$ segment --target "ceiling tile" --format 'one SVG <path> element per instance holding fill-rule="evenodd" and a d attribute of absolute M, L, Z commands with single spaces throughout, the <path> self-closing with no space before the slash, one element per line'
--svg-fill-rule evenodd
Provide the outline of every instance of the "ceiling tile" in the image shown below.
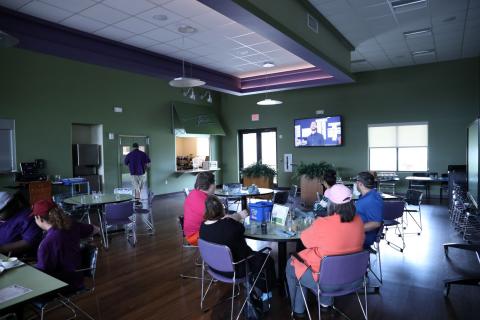
<path fill-rule="evenodd" d="M 434 54 L 429 54 L 427 55 L 422 55 L 414 56 L 413 59 L 414 60 L 416 64 L 420 64 L 431 63 L 436 62 L 436 55 Z"/>
<path fill-rule="evenodd" d="M 221 49 L 226 51 L 234 49 L 238 47 L 238 43 L 235 42 L 229 39 L 225 39 L 218 38 L 220 39 L 216 41 L 211 44 L 213 46 Z"/>
<path fill-rule="evenodd" d="M 157 7 L 150 10 L 140 13 L 137 17 L 145 20 L 149 22 L 158 26 L 164 26 L 184 19 L 184 17 L 178 15 L 161 7 Z"/>
<path fill-rule="evenodd" d="M 406 42 L 408 46 L 408 47 L 412 52 L 426 50 L 433 49 L 435 46 L 433 37 L 429 36 L 430 37 L 426 37 L 407 39 Z"/>
<path fill-rule="evenodd" d="M 40 1 L 51 5 L 68 11 L 74 13 L 76 13 L 96 4 L 96 2 L 91 0 L 42 0 Z"/>
<path fill-rule="evenodd" d="M 201 56 L 203 56 L 213 54 L 216 52 L 217 52 L 218 49 L 215 48 L 208 44 L 209 45 L 198 46 L 200 47 L 195 47 L 193 50 L 198 54 Z"/>
<path fill-rule="evenodd" d="M 58 22 L 72 15 L 72 13 L 68 11 L 37 1 L 34 1 L 29 3 L 24 6 L 19 10 L 20 12 L 54 22 Z"/>
<path fill-rule="evenodd" d="M 375 34 L 380 34 L 385 32 L 389 32 L 391 30 L 396 28 L 397 24 L 395 20 L 392 15 L 387 15 L 385 16 L 372 18 L 366 20 L 368 24 L 368 27 L 371 32 Z"/>
<path fill-rule="evenodd" d="M 115 24 L 116 28 L 117 27 L 130 31 L 130 32 L 138 34 L 146 32 L 154 29 L 158 27 L 156 26 L 143 20 L 133 17 L 132 17 Z"/>
<path fill-rule="evenodd" d="M 243 59 L 249 61 L 247 62 L 256 63 L 261 63 L 266 62 L 270 60 L 270 57 L 264 54 L 255 54 L 257 55 L 246 56 L 248 57 L 243 57 Z M 278 57 L 277 60 L 278 62 Z M 273 62 L 275 62 L 274 60 Z"/>
<path fill-rule="evenodd" d="M 223 35 L 227 37 L 235 37 L 243 35 L 250 34 L 252 31 L 245 27 L 237 23 L 233 23 L 221 26 L 217 29 L 218 33 Z"/>
<path fill-rule="evenodd" d="M 207 12 L 207 13 L 192 17 L 191 19 L 197 23 L 201 24 L 202 25 L 208 29 L 213 29 L 223 25 L 228 24 L 234 22 L 234 21 L 223 15 L 219 13 L 212 10 L 211 12 Z"/>
<path fill-rule="evenodd" d="M 433 1 L 429 1 L 429 6 L 432 13 L 436 15 L 440 12 L 456 11 L 461 10 L 466 10 L 468 5 L 469 0 L 453 0 L 455 1 L 447 0 L 435 0 Z M 473 0 L 474 3 L 477 0 Z"/>
<path fill-rule="evenodd" d="M 134 34 L 128 31 L 112 26 L 107 26 L 106 28 L 96 31 L 95 34 L 112 40 L 120 41 L 130 37 L 134 35 Z"/>
<path fill-rule="evenodd" d="M 131 37 L 122 41 L 123 42 L 130 45 L 141 48 L 145 48 L 158 44 L 158 42 L 154 40 L 140 35 L 136 35 L 136 36 Z"/>
<path fill-rule="evenodd" d="M 162 28 L 158 28 L 147 32 L 142 35 L 160 42 L 166 42 L 171 41 L 175 39 L 182 38 L 178 34 Z"/>
<path fill-rule="evenodd" d="M 161 5 L 165 8 L 177 14 L 187 18 L 204 14 L 210 12 L 210 8 L 197 1 L 185 0 L 175 0 Z"/>
<path fill-rule="evenodd" d="M 135 15 L 147 10 L 151 9 L 155 7 L 155 5 L 145 0 L 133 0 L 135 1 L 129 0 L 103 0 L 103 3 L 108 6 L 129 14 Z"/>
<path fill-rule="evenodd" d="M 0 5 L 11 9 L 16 10 L 18 9 L 32 0 L 0 0 Z"/>
<path fill-rule="evenodd" d="M 372 5 L 358 8 L 357 11 L 359 15 L 367 19 L 375 17 L 386 16 L 391 16 L 393 19 L 392 11 L 391 13 L 390 6 L 386 3 L 388 2 L 383 2 Z"/>
<path fill-rule="evenodd" d="M 155 45 L 148 48 L 149 51 L 151 51 L 162 54 L 170 54 L 175 52 L 179 52 L 178 48 L 165 44 L 158 44 L 160 45 Z"/>
<path fill-rule="evenodd" d="M 349 3 L 352 7 L 357 8 L 361 8 L 379 4 L 381 4 L 385 3 L 385 0 L 348 0 Z"/>
<path fill-rule="evenodd" d="M 317 7 L 321 14 L 325 16 L 330 16 L 334 15 L 339 14 L 346 11 L 351 10 L 351 8 L 349 4 L 346 0 L 337 0 L 335 1 L 327 2 L 322 4 L 318 6 Z"/>
<path fill-rule="evenodd" d="M 273 51 L 282 49 L 281 47 L 272 42 L 268 41 L 267 41 L 263 43 L 259 43 L 251 46 L 250 47 L 258 51 L 259 52 L 265 53 Z"/>
<path fill-rule="evenodd" d="M 173 1 L 171 0 L 147 0 L 150 2 L 155 4 L 162 5 L 168 2 Z"/>
<path fill-rule="evenodd" d="M 237 48 L 236 48 L 229 51 L 230 54 L 234 56 L 240 57 L 244 57 L 258 54 L 259 52 L 253 49 L 246 46 L 242 46 Z"/>
<path fill-rule="evenodd" d="M 122 20 L 128 18 L 128 15 L 117 10 L 106 6 L 102 4 L 98 4 L 85 10 L 81 12 L 82 15 L 103 22 L 107 24 L 113 24 Z"/>
<path fill-rule="evenodd" d="M 395 16 L 397 20 L 400 25 L 407 25 L 410 23 L 416 22 L 416 23 L 420 22 L 426 24 L 426 25 L 430 24 L 430 14 L 427 7 L 424 8 L 406 12 L 404 13 L 399 13 L 395 14 Z"/>
<path fill-rule="evenodd" d="M 462 10 L 460 11 L 450 11 L 440 12 L 432 16 L 432 22 L 433 26 L 440 25 L 446 25 L 454 23 L 463 23 L 465 20 L 467 14 L 467 10 Z"/>
<path fill-rule="evenodd" d="M 244 45 L 250 46 L 256 44 L 263 43 L 268 40 L 263 37 L 257 34 L 258 33 L 251 32 L 251 33 L 239 36 L 232 38 L 233 40 L 238 42 Z"/>
<path fill-rule="evenodd" d="M 106 25 L 106 24 L 89 18 L 81 15 L 74 15 L 62 21 L 61 24 L 79 30 L 86 32 L 94 32 L 107 26 Z"/>
<path fill-rule="evenodd" d="M 190 37 L 195 34 L 200 34 L 203 32 L 207 31 L 205 27 L 197 23 L 190 19 L 182 19 L 184 20 L 177 21 L 164 27 L 166 29 L 176 33 L 183 36 Z M 195 28 L 197 32 L 190 34 L 185 34 L 180 32 L 179 29 L 181 27 L 186 27 L 184 26 L 189 26 Z M 205 39 L 205 41 L 210 41 L 210 39 Z"/>
<path fill-rule="evenodd" d="M 167 44 L 178 48 L 181 49 L 189 49 L 201 46 L 203 44 L 190 38 L 182 37 L 183 38 L 178 38 L 172 41 L 167 42 Z"/>

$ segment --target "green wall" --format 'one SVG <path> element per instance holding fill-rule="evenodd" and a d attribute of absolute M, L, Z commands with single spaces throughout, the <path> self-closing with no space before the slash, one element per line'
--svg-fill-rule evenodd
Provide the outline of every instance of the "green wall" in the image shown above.
<path fill-rule="evenodd" d="M 357 82 L 353 84 L 286 91 L 271 94 L 271 98 L 283 100 L 283 104 L 278 106 L 260 107 L 255 103 L 264 97 L 258 95 L 239 97 L 228 95 L 222 95 L 222 119 L 228 135 L 223 138 L 223 177 L 225 181 L 234 181 L 238 179 L 238 164 L 237 130 L 245 128 L 263 128 L 276 127 L 278 132 L 277 157 L 282 161 L 284 153 L 293 153 L 293 163 L 320 161 L 324 160 L 335 164 L 343 177 L 351 176 L 368 168 L 368 155 L 367 124 L 394 123 L 416 121 L 429 121 L 429 170 L 441 173 L 446 172 L 448 164 L 466 164 L 466 127 L 477 117 L 479 108 L 479 59 L 463 60 L 356 74 Z M 342 115 L 344 119 L 344 146 L 329 148 L 294 148 L 293 118 L 314 117 L 316 110 L 325 110 L 325 115 Z M 291 173 L 283 173 L 283 162 L 279 162 L 279 186 L 286 187 L 291 183 Z M 260 122 L 250 122 L 251 113 L 260 113 Z"/>
<path fill-rule="evenodd" d="M 180 89 L 172 89 L 166 81 L 154 78 L 101 67 L 18 49 L 0 49 L 0 118 L 11 118 L 16 120 L 16 141 L 18 162 L 42 158 L 47 161 L 47 174 L 59 174 L 65 177 L 72 176 L 71 157 L 71 123 L 92 124 L 103 124 L 104 132 L 104 157 L 106 190 L 108 191 L 117 186 L 118 179 L 117 152 L 117 140 L 108 140 L 108 133 L 132 135 L 146 135 L 150 137 L 150 155 L 152 162 L 150 178 L 152 188 L 155 193 L 167 193 L 179 191 L 186 187 L 193 187 L 194 176 L 190 174 L 178 175 L 173 173 L 175 169 L 175 141 L 171 129 L 170 101 L 184 99 Z M 214 138 L 212 159 L 218 159 L 220 148 L 219 138 Z M 13 175 L 0 176 L 0 187 L 13 183 Z M 213 108 L 218 111 L 221 96 L 213 94 Z M 123 106 L 123 113 L 114 113 L 112 108 L 117 105 Z"/>

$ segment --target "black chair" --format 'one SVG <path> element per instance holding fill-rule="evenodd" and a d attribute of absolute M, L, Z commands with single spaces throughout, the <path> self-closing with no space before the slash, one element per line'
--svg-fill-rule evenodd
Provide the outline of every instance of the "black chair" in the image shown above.
<path fill-rule="evenodd" d="M 409 189 L 424 191 L 425 191 L 426 197 L 429 198 L 430 196 L 430 183 L 427 181 L 420 181 L 410 180 L 409 183 Z M 430 173 L 426 172 L 414 172 L 412 175 L 415 177 L 430 177 Z"/>
<path fill-rule="evenodd" d="M 397 250 L 401 252 L 405 249 L 404 232 L 403 225 L 403 217 L 405 206 L 405 202 L 400 200 L 401 201 L 386 201 L 384 204 L 384 223 L 385 229 L 385 239 L 388 245 Z M 395 232 L 397 236 L 401 238 L 402 244 L 400 245 L 391 241 L 387 239 L 387 231 L 389 227 L 395 227 Z"/>
<path fill-rule="evenodd" d="M 273 203 L 278 204 L 284 205 L 288 202 L 289 198 L 289 192 L 287 191 L 280 191 L 275 193 L 273 199 Z"/>
<path fill-rule="evenodd" d="M 443 195 L 444 191 L 447 196 L 448 199 L 448 189 L 449 191 L 448 181 L 442 181 L 440 185 L 440 201 L 444 200 L 443 199 Z M 448 173 L 443 173 L 445 174 L 441 174 L 441 178 L 445 178 L 444 179 L 449 177 Z"/>
<path fill-rule="evenodd" d="M 421 207 L 423 197 L 423 193 L 417 190 L 409 189 L 406 193 L 404 201 L 406 205 L 404 211 L 407 215 L 405 220 L 404 218 L 404 224 L 403 229 L 407 229 L 409 222 L 409 218 L 414 222 L 418 229 L 418 231 L 414 233 L 420 235 L 423 229 Z M 412 234 L 412 232 L 404 232 L 404 234 Z M 415 217 L 416 214 L 418 214 L 418 218 Z"/>
<path fill-rule="evenodd" d="M 464 285 L 476 286 L 480 286 L 480 277 L 459 277 L 457 278 L 444 280 L 444 297 L 448 297 L 451 285 L 453 284 Z M 445 254 L 448 259 L 448 248 L 455 248 L 470 251 L 475 253 L 478 261 L 480 265 L 480 245 L 472 244 L 452 243 L 448 243 L 443 245 Z"/>

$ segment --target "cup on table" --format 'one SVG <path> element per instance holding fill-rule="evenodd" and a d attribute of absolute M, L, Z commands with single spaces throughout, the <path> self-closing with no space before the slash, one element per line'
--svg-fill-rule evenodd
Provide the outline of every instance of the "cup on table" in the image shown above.
<path fill-rule="evenodd" d="M 257 232 L 257 224 L 253 222 L 250 225 L 250 233 L 252 234 L 256 234 Z"/>
<path fill-rule="evenodd" d="M 86 199 L 85 195 L 81 195 L 80 200 L 81 204 L 85 204 L 86 203 Z"/>
<path fill-rule="evenodd" d="M 10 257 L 3 260 L 2 259 L 1 263 L 4 267 L 8 269 L 9 268 L 14 267 L 18 262 L 18 258 L 14 257 Z"/>

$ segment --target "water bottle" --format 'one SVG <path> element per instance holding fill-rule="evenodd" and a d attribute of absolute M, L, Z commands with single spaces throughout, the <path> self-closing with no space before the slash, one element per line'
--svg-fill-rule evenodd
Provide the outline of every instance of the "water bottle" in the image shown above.
<path fill-rule="evenodd" d="M 285 226 L 287 231 L 291 232 L 292 230 L 293 221 L 292 218 L 291 211 L 289 211 L 286 218 Z"/>
<path fill-rule="evenodd" d="M 267 222 L 264 220 L 263 219 L 261 226 L 261 230 L 262 234 L 266 234 L 268 233 L 267 226 Z"/>

